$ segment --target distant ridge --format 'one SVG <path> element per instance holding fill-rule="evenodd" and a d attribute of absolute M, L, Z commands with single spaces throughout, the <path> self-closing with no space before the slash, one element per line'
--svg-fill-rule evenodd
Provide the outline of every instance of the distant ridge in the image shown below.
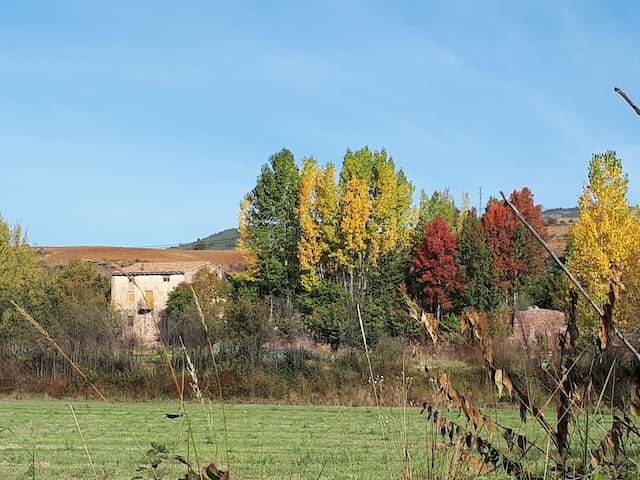
<path fill-rule="evenodd" d="M 190 250 L 235 250 L 239 237 L 238 228 L 230 228 L 196 240 L 192 242 L 179 244 L 177 247 L 171 247 L 171 249 Z M 572 207 L 570 208 L 555 208 L 547 209 L 542 212 L 542 216 L 550 226 L 558 225 L 572 225 L 579 217 L 578 207 Z M 563 231 L 557 233 L 559 237 L 563 239 L 562 243 L 566 242 L 565 237 L 568 232 Z"/>
<path fill-rule="evenodd" d="M 237 228 L 231 228 L 213 234 L 203 238 L 199 238 L 192 242 L 181 244 L 174 248 L 188 250 L 232 250 L 236 248 L 237 242 L 239 235 Z"/>
<path fill-rule="evenodd" d="M 571 208 L 557 208 L 547 209 L 542 212 L 543 218 L 547 220 L 559 220 L 563 219 L 570 220 L 577 220 L 579 217 L 579 212 L 577 207 L 573 207 Z"/>

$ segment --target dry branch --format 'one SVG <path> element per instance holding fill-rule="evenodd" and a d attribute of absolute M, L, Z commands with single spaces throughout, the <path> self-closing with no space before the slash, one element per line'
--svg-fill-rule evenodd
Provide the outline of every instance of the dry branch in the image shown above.
<path fill-rule="evenodd" d="M 626 94 L 626 93 L 619 88 L 615 86 L 614 91 L 623 97 L 623 98 L 631 107 L 636 113 L 636 114 L 640 115 L 640 108 L 637 107 Z"/>

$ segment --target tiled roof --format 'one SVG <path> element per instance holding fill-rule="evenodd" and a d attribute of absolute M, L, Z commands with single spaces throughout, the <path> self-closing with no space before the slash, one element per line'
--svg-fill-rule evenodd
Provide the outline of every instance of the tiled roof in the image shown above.
<path fill-rule="evenodd" d="M 119 268 L 113 272 L 113 275 L 149 275 L 172 274 L 179 274 L 194 270 L 206 266 L 214 267 L 213 263 L 200 261 L 198 262 L 138 262 L 128 266 Z"/>

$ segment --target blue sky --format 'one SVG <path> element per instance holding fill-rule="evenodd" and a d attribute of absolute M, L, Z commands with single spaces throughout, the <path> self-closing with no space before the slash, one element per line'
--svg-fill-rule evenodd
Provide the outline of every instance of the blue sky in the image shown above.
<path fill-rule="evenodd" d="M 640 200 L 640 119 L 612 89 L 618 86 L 640 105 L 639 4 L 635 2 L 390 1 L 258 2 L 69 1 L 11 2 L 3 5 L 0 23 L 0 213 L 10 224 L 20 221 L 35 245 L 162 246 L 185 242 L 237 225 L 238 206 L 270 155 L 287 146 L 298 159 L 307 156 L 339 165 L 347 148 L 386 148 L 416 187 L 430 193 L 447 187 L 458 202 L 466 191 L 477 207 L 479 186 L 485 199 L 528 186 L 544 208 L 576 206 L 592 153 L 616 149 L 630 178 L 629 201 L 635 205 Z"/>

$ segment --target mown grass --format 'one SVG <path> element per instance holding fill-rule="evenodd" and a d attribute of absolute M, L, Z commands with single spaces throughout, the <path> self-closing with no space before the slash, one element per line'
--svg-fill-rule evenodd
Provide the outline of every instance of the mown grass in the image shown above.
<path fill-rule="evenodd" d="M 169 460 L 159 465 L 157 478 L 172 479 L 184 478 L 186 467 L 173 459 L 177 454 L 202 467 L 213 461 L 222 469 L 227 470 L 227 449 L 232 478 L 249 479 L 348 479 L 396 478 L 433 479 L 447 477 L 455 447 L 446 441 L 416 408 L 404 410 L 398 408 L 285 406 L 236 404 L 225 406 L 227 432 L 225 436 L 221 406 L 193 403 L 187 405 L 185 417 L 167 419 L 164 413 L 178 413 L 177 402 L 121 403 L 0 400 L 0 478 L 69 479 L 129 479 L 139 473 L 146 478 L 156 478 L 149 470 L 137 472 L 136 468 L 145 464 L 144 456 L 153 442 L 165 445 L 169 451 Z M 553 447 L 534 421 L 521 423 L 517 410 L 505 409 L 496 411 L 484 410 L 496 421 L 492 442 L 506 451 L 501 427 L 510 427 L 536 443 L 536 451 L 524 463 L 542 479 L 545 469 L 553 466 Z M 611 416 L 593 416 L 588 449 L 594 448 L 610 425 Z M 447 418 L 464 427 L 464 418 L 456 411 L 448 411 Z M 497 471 L 490 478 L 508 478 L 504 473 Z M 580 456 L 581 448 L 576 444 L 572 456 Z M 635 447 L 625 453 L 636 456 L 638 452 Z M 482 438 L 487 438 L 487 431 L 481 431 Z M 75 419 L 83 432 L 81 437 Z"/>
<path fill-rule="evenodd" d="M 429 465 L 430 446 L 434 438 L 432 430 L 417 408 L 406 410 L 357 407 L 323 407 L 240 405 L 226 405 L 227 434 L 225 439 L 220 407 L 196 404 L 187 407 L 188 416 L 172 420 L 165 418 L 165 413 L 178 413 L 177 403 L 120 403 L 37 401 L 7 401 L 0 402 L 0 478 L 45 478 L 70 479 L 89 478 L 128 479 L 136 475 L 136 467 L 144 464 L 144 454 L 153 442 L 164 444 L 170 452 L 169 457 L 180 455 L 195 463 L 194 444 L 202 466 L 212 462 L 226 470 L 226 444 L 229 448 L 228 457 L 233 478 L 258 479 L 348 479 L 401 478 L 403 472 L 410 472 L 413 478 L 425 478 L 432 469 Z M 164 478 L 182 478 L 186 472 L 184 466 L 175 461 L 159 466 Z M 518 425 L 517 411 L 505 410 L 498 415 L 502 423 Z M 72 405 L 83 435 L 84 444 L 69 406 Z M 406 462 L 403 444 L 408 447 L 410 462 Z M 96 476 L 86 453 L 85 446 L 95 467 Z M 443 465 L 436 465 L 437 471 L 443 471 Z M 442 456 L 446 461 L 447 453 L 445 447 Z"/>
<path fill-rule="evenodd" d="M 386 410 L 382 417 L 386 439 L 383 439 L 377 412 L 371 408 L 300 407 L 237 405 L 226 407 L 229 455 L 233 478 L 275 479 L 340 478 L 370 478 L 402 471 L 403 455 L 398 439 L 400 410 Z M 196 404 L 188 408 L 189 416 L 173 420 L 166 419 L 164 413 L 177 413 L 177 403 L 128 403 L 108 404 L 92 402 L 73 402 L 73 407 L 99 478 L 119 479 L 132 477 L 136 472 L 136 467 L 144 463 L 143 456 L 153 442 L 164 444 L 170 451 L 170 456 L 179 455 L 194 461 L 193 445 L 189 446 L 188 431 L 192 432 L 202 464 L 213 462 L 226 470 L 225 440 L 219 406 L 206 407 Z M 0 407 L 0 462 L 0 478 L 95 478 L 68 403 L 41 401 L 2 401 Z M 184 475 L 185 469 L 176 463 L 165 478 L 178 478 Z M 421 436 L 417 410 L 410 414 L 416 416 L 412 429 L 415 442 Z"/>

